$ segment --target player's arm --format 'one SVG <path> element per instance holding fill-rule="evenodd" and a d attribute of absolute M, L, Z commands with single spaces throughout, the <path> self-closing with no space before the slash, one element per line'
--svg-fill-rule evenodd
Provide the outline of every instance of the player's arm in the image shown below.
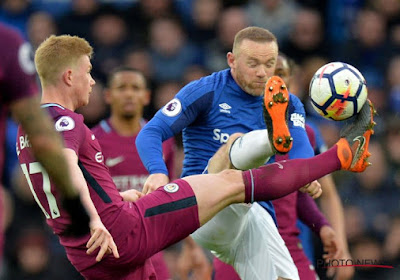
<path fill-rule="evenodd" d="M 144 165 L 150 174 L 145 183 L 143 189 L 143 193 L 146 194 L 169 182 L 168 171 L 166 164 L 163 159 L 162 142 L 168 138 L 173 136 L 173 133 L 166 123 L 157 118 L 154 118 L 144 126 L 136 138 L 136 146 L 140 157 Z"/>
<path fill-rule="evenodd" d="M 342 251 L 341 259 L 351 259 L 351 256 L 349 252 L 346 234 L 344 224 L 344 215 L 343 206 L 335 185 L 332 175 L 330 174 L 318 179 L 324 190 L 324 195 L 321 196 L 320 203 L 320 207 L 335 231 L 337 235 Z M 309 126 L 307 131 L 309 135 L 310 141 L 315 142 L 315 154 L 319 154 L 327 149 L 319 130 L 315 127 Z M 336 279 L 343 280 L 352 279 L 355 272 L 354 267 L 343 267 L 335 270 L 331 268 L 328 269 L 327 274 L 330 277 L 336 274 Z"/>
<path fill-rule="evenodd" d="M 322 212 L 326 215 L 332 226 L 337 233 L 340 240 L 343 244 L 343 248 L 348 251 L 347 241 L 346 236 L 344 225 L 344 213 L 342 204 L 339 196 L 336 189 L 335 184 L 333 180 L 332 175 L 328 175 L 319 179 L 320 184 L 324 187 L 324 194 L 321 196 L 319 201 Z"/>
<path fill-rule="evenodd" d="M 174 138 L 170 138 L 163 142 L 163 161 L 159 163 L 162 168 L 166 167 L 168 172 L 160 171 L 160 173 L 156 173 L 150 174 L 145 183 L 142 192 L 143 194 L 147 194 L 153 191 L 159 187 L 165 185 L 169 183 L 170 179 L 175 179 L 176 174 L 175 173 L 174 167 L 175 147 L 176 149 Z"/>
<path fill-rule="evenodd" d="M 136 202 L 138 200 L 145 195 L 143 193 L 139 191 L 134 189 L 129 189 L 131 190 L 125 190 L 127 191 L 120 192 L 120 194 L 124 201 Z"/>
<path fill-rule="evenodd" d="M 203 98 L 206 94 L 203 88 L 197 87 L 197 83 L 195 82 L 186 86 L 177 94 L 175 98 L 170 101 L 161 109 L 155 115 L 142 129 L 137 136 L 135 143 L 140 157 L 143 164 L 151 175 L 149 176 L 144 185 L 143 192 L 148 193 L 169 182 L 167 167 L 163 159 L 162 148 L 162 142 L 170 138 L 181 131 L 192 123 L 197 118 L 199 114 L 205 114 L 211 106 L 212 98 Z"/>
<path fill-rule="evenodd" d="M 320 206 L 322 211 L 330 222 L 337 235 L 339 244 L 343 249 L 342 256 L 341 254 L 340 259 L 351 259 L 351 257 L 348 246 L 345 228 L 344 223 L 344 212 L 342 203 L 337 191 L 332 175 L 328 175 L 319 179 L 319 180 L 324 190 L 324 194 L 320 198 Z M 327 272 L 330 274 L 336 273 L 336 279 L 344 280 L 347 279 L 352 279 L 355 272 L 354 267 L 347 267 L 345 268 L 338 268 L 336 272 L 330 271 Z M 333 276 L 332 274 L 327 276 Z"/>
<path fill-rule="evenodd" d="M 100 250 L 97 255 L 96 260 L 99 261 L 101 260 L 105 253 L 110 253 L 110 251 L 113 253 L 114 257 L 119 258 L 118 250 L 111 235 L 108 231 L 103 224 L 91 199 L 86 181 L 83 175 L 81 170 L 78 165 L 78 157 L 73 149 L 65 148 L 63 151 L 69 170 L 70 168 L 73 184 L 81 197 L 81 200 L 88 212 L 90 217 L 90 223 L 91 237 L 87 243 L 87 253 L 90 254 L 96 249 L 100 246 Z"/>
<path fill-rule="evenodd" d="M 327 254 L 323 258 L 332 258 L 336 259 L 340 256 L 342 252 L 342 248 L 334 231 L 329 223 L 325 217 L 318 208 L 317 204 L 315 202 L 309 195 L 298 191 L 297 204 L 297 213 L 300 220 L 306 225 L 316 234 L 320 237 L 323 244 L 324 250 Z"/>
<path fill-rule="evenodd" d="M 177 148 L 176 142 L 174 137 L 173 137 L 163 142 L 163 155 L 164 161 L 167 167 L 168 172 L 170 180 L 177 178 L 176 176 L 178 176 L 181 174 L 176 174 L 175 165 L 175 159 Z"/>
<path fill-rule="evenodd" d="M 189 236 L 183 240 L 182 249 L 178 258 L 177 263 L 177 271 L 180 279 L 185 280 L 189 279 L 190 276 L 194 277 L 194 279 L 211 279 L 212 273 L 212 266 L 209 261 L 202 247 L 197 244 L 193 239 L 193 238 Z"/>

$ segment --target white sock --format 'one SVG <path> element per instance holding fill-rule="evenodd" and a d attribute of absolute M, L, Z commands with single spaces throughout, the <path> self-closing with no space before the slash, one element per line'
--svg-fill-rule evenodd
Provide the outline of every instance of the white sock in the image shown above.
<path fill-rule="evenodd" d="M 235 140 L 231 147 L 229 154 L 230 160 L 232 164 L 236 169 L 241 170 L 246 170 L 258 167 L 266 163 L 269 159 L 274 153 L 271 147 L 270 142 L 268 136 L 268 131 L 265 129 L 261 130 L 255 130 L 245 134 Z"/>

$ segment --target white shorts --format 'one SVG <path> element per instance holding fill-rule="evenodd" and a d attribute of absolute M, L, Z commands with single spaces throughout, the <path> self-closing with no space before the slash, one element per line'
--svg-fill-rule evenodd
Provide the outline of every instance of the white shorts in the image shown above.
<path fill-rule="evenodd" d="M 192 234 L 193 239 L 200 245 L 208 249 L 217 257 L 222 261 L 233 266 L 242 280 L 254 280 L 258 279 L 267 280 L 276 280 L 279 276 L 284 278 L 298 280 L 299 277 L 297 269 L 283 240 L 280 235 L 276 226 L 270 214 L 257 203 L 251 204 L 235 204 L 227 207 L 219 213 L 212 219 Z"/>

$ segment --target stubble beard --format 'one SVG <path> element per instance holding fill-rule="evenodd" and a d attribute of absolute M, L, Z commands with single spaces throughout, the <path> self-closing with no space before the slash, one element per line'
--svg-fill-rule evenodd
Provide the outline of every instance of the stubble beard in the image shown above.
<path fill-rule="evenodd" d="M 248 94 L 254 96 L 259 96 L 263 95 L 263 88 L 257 88 L 253 87 L 250 83 L 248 83 L 243 79 L 241 75 L 238 75 L 237 79 L 240 87 Z"/>
<path fill-rule="evenodd" d="M 246 88 L 245 90 L 249 95 L 256 96 L 262 96 L 264 92 L 263 93 L 263 88 L 255 88 L 247 86 L 244 88 Z"/>

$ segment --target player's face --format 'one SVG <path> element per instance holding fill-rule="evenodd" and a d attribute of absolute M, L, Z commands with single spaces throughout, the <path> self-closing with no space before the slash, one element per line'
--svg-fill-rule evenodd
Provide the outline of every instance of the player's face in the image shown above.
<path fill-rule="evenodd" d="M 139 73 L 128 71 L 123 71 L 115 74 L 110 84 L 110 87 L 106 94 L 107 101 L 110 105 L 112 114 L 116 114 L 121 117 L 129 119 L 138 116 L 142 117 L 143 111 L 143 107 L 149 103 L 149 92 L 146 85 L 145 78 Z"/>
<path fill-rule="evenodd" d="M 276 61 L 278 53 L 278 47 L 276 42 L 265 42 L 261 43 L 248 40 L 243 40 L 239 47 L 235 51 L 235 53 L 228 53 L 228 63 L 231 68 L 231 72 L 235 80 L 244 91 L 253 96 L 259 96 L 263 95 L 265 84 L 269 77 L 270 77 L 274 74 Z"/>
<path fill-rule="evenodd" d="M 95 84 L 95 82 L 91 75 L 91 71 L 92 67 L 90 59 L 87 55 L 83 55 L 78 61 L 74 69 L 75 74 L 73 80 L 73 85 L 75 89 L 75 94 L 77 101 L 76 108 L 87 105 L 89 101 L 89 96 L 92 90 L 92 88 Z"/>
<path fill-rule="evenodd" d="M 274 75 L 281 77 L 284 81 L 287 87 L 289 88 L 290 80 L 291 77 L 290 68 L 287 60 L 281 56 L 278 56 Z"/>

